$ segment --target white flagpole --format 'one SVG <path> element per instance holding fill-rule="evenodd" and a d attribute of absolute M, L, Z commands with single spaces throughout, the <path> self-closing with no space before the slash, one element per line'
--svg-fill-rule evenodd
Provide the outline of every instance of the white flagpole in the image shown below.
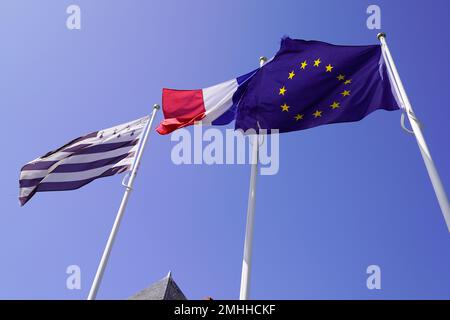
<path fill-rule="evenodd" d="M 241 279 L 240 296 L 240 300 L 248 300 L 249 295 L 251 264 L 253 242 L 254 224 L 254 220 L 256 189 L 256 180 L 257 176 L 259 159 L 258 155 L 259 151 L 259 141 L 258 134 L 255 134 L 252 138 L 252 158 L 250 182 L 248 201 L 247 216 L 245 238 Z M 266 63 L 267 59 L 266 57 L 260 57 L 260 68 Z"/>
<path fill-rule="evenodd" d="M 377 37 L 380 41 L 382 45 L 382 49 L 384 53 L 393 78 L 393 85 L 395 86 L 407 115 L 412 129 L 412 131 L 415 136 L 421 153 L 438 201 L 449 231 L 450 233 L 450 207 L 447 196 L 436 167 L 434 163 L 424 137 L 421 126 L 416 117 L 401 80 L 397 69 L 387 44 L 386 39 L 386 33 L 379 33 Z"/>
<path fill-rule="evenodd" d="M 115 220 L 104 251 L 88 296 L 88 300 L 95 300 L 110 254 L 115 238 L 117 233 L 131 193 L 133 185 L 147 141 L 148 141 L 149 135 L 155 115 L 160 106 L 155 103 L 150 120 L 147 125 L 144 134 L 143 139 L 134 163 L 132 169 L 128 182 L 125 186 L 126 188 Z"/>

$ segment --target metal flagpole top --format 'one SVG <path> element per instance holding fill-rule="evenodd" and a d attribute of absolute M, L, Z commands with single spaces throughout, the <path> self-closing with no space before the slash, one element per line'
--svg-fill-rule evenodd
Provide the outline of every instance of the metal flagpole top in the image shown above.
<path fill-rule="evenodd" d="M 160 109 L 160 105 L 158 104 L 154 104 L 153 107 L 154 109 L 159 110 Z"/>
<path fill-rule="evenodd" d="M 386 33 L 382 32 L 380 33 L 378 33 L 377 36 L 378 39 L 381 40 L 381 38 L 386 38 Z"/>
<path fill-rule="evenodd" d="M 264 65 L 267 61 L 268 60 L 267 57 L 263 56 L 262 55 L 259 59 L 260 63 L 260 66 Z"/>

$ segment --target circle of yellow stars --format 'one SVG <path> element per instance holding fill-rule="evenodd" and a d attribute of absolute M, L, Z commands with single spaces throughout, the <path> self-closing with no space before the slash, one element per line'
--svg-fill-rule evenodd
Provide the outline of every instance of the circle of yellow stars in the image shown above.
<path fill-rule="evenodd" d="M 330 110 L 335 110 L 341 108 L 341 104 L 343 100 L 347 97 L 351 96 L 351 91 L 349 85 L 352 84 L 352 79 L 348 79 L 344 74 L 338 73 L 336 77 L 337 81 L 341 82 L 345 88 L 340 93 L 341 101 L 333 101 L 329 106 Z M 310 68 L 315 68 L 321 70 L 327 74 L 329 73 L 332 74 L 335 67 L 331 64 L 321 64 L 323 63 L 320 57 L 312 61 Z M 323 108 L 318 108 L 310 115 L 316 119 L 322 117 L 324 111 Z M 309 63 L 307 59 L 299 63 L 299 73 L 308 69 Z M 280 106 L 281 112 L 286 113 L 290 113 L 290 106 L 285 102 Z M 304 119 L 306 115 L 305 114 L 297 113 L 293 117 L 296 122 L 300 121 Z M 295 70 L 291 70 L 288 74 L 287 80 L 293 80 L 297 75 Z M 279 90 L 279 95 L 284 97 L 287 93 L 287 89 L 284 84 Z"/>

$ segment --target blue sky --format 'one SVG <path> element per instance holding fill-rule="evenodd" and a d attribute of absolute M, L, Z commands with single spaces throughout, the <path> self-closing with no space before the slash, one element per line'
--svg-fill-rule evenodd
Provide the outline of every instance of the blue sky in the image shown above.
<path fill-rule="evenodd" d="M 259 55 L 272 56 L 277 50 L 282 36 L 320 40 L 338 44 L 375 44 L 377 30 L 366 29 L 366 6 L 377 3 L 382 9 L 382 30 L 387 32 L 389 45 L 417 115 L 424 124 L 425 135 L 444 184 L 450 186 L 449 116 L 450 87 L 450 46 L 445 36 L 448 32 L 449 1 L 123 1 L 8 1 L 0 2 L 0 106 L 4 116 L 1 165 L 4 171 L 0 187 L 0 299 L 85 299 L 87 295 L 123 193 L 120 176 L 98 180 L 77 191 L 38 194 L 22 209 L 17 201 L 19 169 L 22 165 L 82 134 L 132 120 L 150 113 L 152 104 L 160 103 L 161 87 L 201 88 L 233 78 L 257 67 Z M 404 133 L 399 124 L 400 112 L 379 111 L 360 122 L 326 126 L 282 135 L 280 139 L 280 172 L 274 176 L 260 176 L 258 180 L 251 297 L 255 299 L 375 299 L 450 298 L 450 238 L 414 138 Z M 171 269 L 176 281 L 189 298 L 236 299 L 239 291 L 250 167 L 246 165 L 217 166 L 197 165 L 175 166 L 169 157 L 174 144 L 168 136 L 160 136 L 152 135 L 98 295 L 99 299 L 123 299 L 161 278 Z M 366 267 L 372 264 L 380 265 L 382 274 L 382 290 L 368 290 L 366 286 Z M 81 267 L 82 290 L 66 290 L 66 267 L 75 264 Z M 75 3 L 81 7 L 81 30 L 67 30 L 66 7 Z"/>

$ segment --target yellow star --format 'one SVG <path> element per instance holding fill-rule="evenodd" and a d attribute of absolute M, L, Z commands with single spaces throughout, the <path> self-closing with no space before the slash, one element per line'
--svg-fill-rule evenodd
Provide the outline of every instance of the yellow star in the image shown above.
<path fill-rule="evenodd" d="M 283 87 L 279 89 L 279 95 L 283 95 L 284 96 L 286 91 L 287 91 L 284 85 Z"/>
<path fill-rule="evenodd" d="M 322 116 L 322 111 L 316 110 L 313 114 L 314 117 L 317 118 Z"/>
<path fill-rule="evenodd" d="M 306 59 L 305 61 L 301 63 L 301 69 L 304 69 L 302 70 L 306 69 L 307 64 L 308 66 Z"/>
<path fill-rule="evenodd" d="M 291 71 L 289 74 L 288 79 L 293 79 L 295 75 L 294 71 Z"/>
<path fill-rule="evenodd" d="M 343 83 L 346 85 L 351 84 L 352 83 L 352 79 L 348 79 L 350 80 L 347 80 Z"/>
<path fill-rule="evenodd" d="M 296 121 L 302 120 L 304 116 L 303 114 L 297 114 L 295 117 Z"/>
<path fill-rule="evenodd" d="M 314 65 L 315 67 L 319 67 L 319 66 L 321 62 L 320 58 L 316 59 L 318 60 L 314 60 Z"/>
<path fill-rule="evenodd" d="M 343 97 L 350 96 L 350 91 L 348 90 L 344 90 L 341 94 Z"/>
<path fill-rule="evenodd" d="M 285 102 L 282 106 L 281 104 L 282 112 L 289 112 L 289 108 L 290 108 Z"/>
<path fill-rule="evenodd" d="M 339 74 L 337 78 L 340 82 L 341 81 L 345 79 L 345 76 L 341 74 Z"/>
<path fill-rule="evenodd" d="M 333 109 L 333 110 L 339 108 L 340 107 L 340 103 L 335 101 L 336 102 L 332 102 L 334 103 L 329 106 Z"/>
<path fill-rule="evenodd" d="M 332 70 L 334 67 L 330 64 L 326 66 L 326 72 L 332 72 Z"/>

